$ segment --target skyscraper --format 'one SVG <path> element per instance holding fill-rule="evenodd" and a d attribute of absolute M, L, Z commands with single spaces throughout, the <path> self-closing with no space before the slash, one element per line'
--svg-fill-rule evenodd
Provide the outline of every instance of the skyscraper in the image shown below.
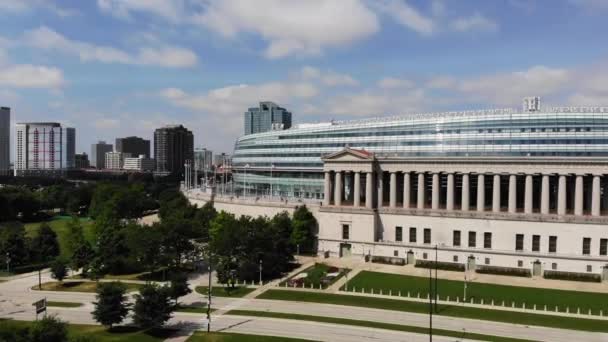
<path fill-rule="evenodd" d="M 145 155 L 146 159 L 150 157 L 150 141 L 136 136 L 130 136 L 132 137 L 121 138 L 117 138 L 115 142 L 115 148 L 116 152 L 129 153 L 133 156 Z"/>
<path fill-rule="evenodd" d="M 205 148 L 196 148 L 194 151 L 194 162 L 195 170 L 200 171 L 211 170 L 213 163 L 212 159 L 213 155 L 212 151 Z"/>
<path fill-rule="evenodd" d="M 63 128 L 59 123 L 47 122 L 32 122 L 28 123 L 20 123 L 16 124 L 17 141 L 15 171 L 15 176 L 22 176 L 35 175 L 40 176 L 62 176 L 69 170 L 75 168 L 75 128 Z"/>
<path fill-rule="evenodd" d="M 8 175 L 10 168 L 10 108 L 6 107 L 0 107 L 0 175 Z"/>
<path fill-rule="evenodd" d="M 184 172 L 184 161 L 193 159 L 193 133 L 181 125 L 169 125 L 164 127 L 156 129 L 154 135 L 154 151 L 156 163 L 156 173 L 164 175 L 172 174 L 182 176 Z"/>
<path fill-rule="evenodd" d="M 103 169 L 105 166 L 105 154 L 108 152 L 112 152 L 113 148 L 112 144 L 108 144 L 104 141 L 100 141 L 97 143 L 91 145 L 91 152 L 90 165 L 99 169 Z"/>
<path fill-rule="evenodd" d="M 248 111 L 244 113 L 244 127 L 245 135 L 275 130 L 289 129 L 292 124 L 292 113 L 272 102 L 260 102 L 259 107 L 248 108 Z"/>

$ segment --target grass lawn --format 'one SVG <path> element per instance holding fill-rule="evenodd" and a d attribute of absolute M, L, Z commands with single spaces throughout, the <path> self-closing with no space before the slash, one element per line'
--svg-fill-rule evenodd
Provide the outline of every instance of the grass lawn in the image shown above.
<path fill-rule="evenodd" d="M 322 263 L 315 263 L 314 265 L 304 270 L 293 277 L 281 283 L 281 285 L 290 284 L 291 287 L 295 283 L 296 287 L 302 287 L 302 282 L 306 288 L 312 288 L 318 289 L 321 285 L 321 288 L 325 289 L 349 272 L 349 269 L 341 269 L 334 267 L 332 267 Z M 335 277 L 330 279 L 325 276 L 329 273 L 340 273 Z M 296 280 L 294 278 L 303 273 L 307 273 L 307 277 Z"/>
<path fill-rule="evenodd" d="M 68 224 L 71 220 L 71 217 L 63 216 L 55 217 L 49 221 L 45 222 L 56 232 L 61 251 L 63 252 L 67 243 L 66 241 L 68 230 Z M 80 218 L 80 223 L 83 229 L 83 233 L 86 240 L 93 244 L 94 240 L 94 221 L 88 218 Z M 29 223 L 25 224 L 26 233 L 28 237 L 33 237 L 37 235 L 39 227 L 44 222 L 36 222 L 34 223 Z M 66 254 L 62 256 L 68 257 Z"/>
<path fill-rule="evenodd" d="M 348 325 L 400 331 L 424 334 L 428 334 L 428 328 L 417 326 L 410 326 L 377 322 L 328 317 L 304 315 L 283 313 L 262 311 L 236 310 L 232 310 L 226 313 L 232 315 L 264 317 L 299 320 Z M 433 334 L 436 335 L 454 337 L 461 339 L 471 339 L 483 341 L 510 342 L 529 342 L 532 340 L 527 340 L 489 335 L 472 333 L 465 333 L 461 331 L 456 331 L 440 329 L 433 329 Z"/>
<path fill-rule="evenodd" d="M 227 286 L 226 287 L 222 286 L 216 286 L 212 288 L 212 296 L 223 297 L 231 297 L 238 298 L 243 297 L 248 294 L 256 290 L 256 288 L 250 288 L 242 286 L 237 286 L 234 288 Z M 199 286 L 195 288 L 196 292 L 205 296 L 209 295 L 208 294 L 208 286 Z"/>
<path fill-rule="evenodd" d="M 279 342 L 283 341 L 288 342 L 308 342 L 311 340 L 294 339 L 282 337 L 267 336 L 257 335 L 239 334 L 235 333 L 221 333 L 213 332 L 209 333 L 203 332 L 195 332 L 186 342 Z"/>
<path fill-rule="evenodd" d="M 55 307 L 72 308 L 79 307 L 83 305 L 82 303 L 74 302 L 70 302 L 52 301 L 47 301 L 47 306 L 51 307 Z"/>
<path fill-rule="evenodd" d="M 163 341 L 174 334 L 176 330 L 164 329 L 141 330 L 137 328 L 129 327 L 115 327 L 110 331 L 101 326 L 95 325 L 86 325 L 68 324 L 68 333 L 70 338 L 76 338 L 82 336 L 90 337 L 93 341 L 126 342 L 158 342 Z M 4 320 L 0 322 L 0 329 L 3 327 L 18 327 L 22 328 L 33 325 L 33 322 L 18 321 L 10 320 Z"/>
<path fill-rule="evenodd" d="M 52 281 L 54 282 L 50 282 L 42 283 L 42 290 L 49 291 L 81 292 L 96 292 L 97 282 L 87 281 L 74 281 L 59 283 L 61 282 Z M 124 283 L 127 287 L 127 291 L 130 292 L 137 291 L 143 284 Z M 38 285 L 32 286 L 32 290 L 39 290 Z"/>
<path fill-rule="evenodd" d="M 606 321 L 581 318 L 574 318 L 537 314 L 473 308 L 454 305 L 440 305 L 438 315 L 511 323 L 517 324 L 532 325 L 575 330 L 602 332 L 608 332 L 608 325 Z M 399 311 L 421 313 L 428 313 L 429 305 L 425 303 L 393 299 L 377 298 L 349 295 L 271 289 L 255 298 L 266 299 L 321 303 L 372 308 Z"/>
<path fill-rule="evenodd" d="M 484 304 L 490 304 L 493 299 L 496 305 L 501 305 L 503 300 L 506 306 L 511 306 L 513 302 L 516 307 L 522 307 L 523 303 L 530 309 L 535 303 L 538 309 L 543 309 L 547 304 L 547 310 L 554 311 L 557 305 L 559 311 L 565 312 L 568 306 L 570 311 L 575 313 L 579 306 L 582 313 L 587 314 L 590 308 L 593 314 L 599 315 L 601 309 L 608 315 L 608 293 L 597 293 L 536 288 L 501 285 L 483 283 L 469 282 L 467 288 L 467 298 L 469 302 L 472 298 L 475 303 L 480 303 L 483 298 Z M 404 297 L 409 290 L 412 297 L 420 293 L 422 297 L 427 297 L 429 285 L 429 278 L 375 272 L 363 271 L 348 282 L 349 289 L 355 288 L 358 293 L 362 287 L 369 293 L 372 287 L 377 294 L 381 288 L 384 294 L 388 294 L 390 289 L 395 296 L 400 290 Z M 462 301 L 464 285 L 462 281 L 438 279 L 438 289 L 439 297 L 445 300 L 448 295 L 453 302 L 458 296 Z"/>

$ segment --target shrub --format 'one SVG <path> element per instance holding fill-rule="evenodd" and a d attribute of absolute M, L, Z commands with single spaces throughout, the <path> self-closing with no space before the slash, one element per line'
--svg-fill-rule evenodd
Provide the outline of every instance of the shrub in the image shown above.
<path fill-rule="evenodd" d="M 393 265 L 398 265 L 402 266 L 406 264 L 406 260 L 404 258 L 390 257 L 376 256 L 372 256 L 371 258 L 371 262 L 373 263 L 377 263 Z"/>
<path fill-rule="evenodd" d="M 416 260 L 415 267 L 420 268 L 430 268 L 434 269 L 436 267 L 435 264 L 437 264 L 437 270 L 458 271 L 463 272 L 465 269 L 465 265 L 460 263 L 443 262 L 439 262 L 435 263 L 435 261 L 425 260 Z"/>
<path fill-rule="evenodd" d="M 601 276 L 598 274 L 581 273 L 545 270 L 544 273 L 544 278 L 549 279 L 565 280 L 570 281 L 593 282 L 601 282 Z"/>
<path fill-rule="evenodd" d="M 511 268 L 507 267 L 489 266 L 481 265 L 477 267 L 476 272 L 482 274 L 506 275 L 507 276 L 530 277 L 532 276 L 531 270 L 524 268 Z"/>

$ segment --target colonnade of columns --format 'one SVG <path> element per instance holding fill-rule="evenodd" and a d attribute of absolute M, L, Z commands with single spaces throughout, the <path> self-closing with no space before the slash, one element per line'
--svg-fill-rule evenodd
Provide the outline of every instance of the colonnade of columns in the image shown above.
<path fill-rule="evenodd" d="M 589 213 L 593 216 L 600 216 L 602 207 L 601 200 L 608 196 L 608 183 L 602 187 L 601 175 L 573 174 L 515 174 L 432 172 L 333 172 L 325 171 L 325 194 L 324 205 L 351 205 L 355 207 L 378 208 L 382 207 L 395 208 L 411 208 L 452 211 L 457 210 L 466 211 L 475 210 L 479 212 L 489 211 L 493 212 L 554 214 L 561 215 L 581 215 Z M 486 191 L 491 193 L 489 207 L 486 199 Z M 349 203 L 342 203 L 348 192 Z M 350 185 L 345 184 L 344 180 L 347 173 Z M 365 185 L 365 194 L 361 192 L 362 181 Z M 474 190 L 476 197 L 470 197 Z M 385 186 L 388 186 L 387 193 L 385 196 Z"/>

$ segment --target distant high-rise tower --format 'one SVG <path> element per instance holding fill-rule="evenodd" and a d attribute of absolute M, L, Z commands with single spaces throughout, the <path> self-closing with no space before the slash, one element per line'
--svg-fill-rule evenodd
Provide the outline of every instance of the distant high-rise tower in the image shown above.
<path fill-rule="evenodd" d="M 15 176 L 26 176 L 30 175 L 43 176 L 62 176 L 69 170 L 75 168 L 75 141 L 76 135 L 75 128 L 63 128 L 59 123 L 47 122 L 33 122 L 29 123 L 20 123 L 16 124 L 17 143 L 16 147 Z"/>
<path fill-rule="evenodd" d="M 115 148 L 116 152 L 128 153 L 134 156 L 144 155 L 146 158 L 150 158 L 150 141 L 136 136 L 130 136 L 132 137 L 121 138 L 117 138 L 115 142 Z"/>
<path fill-rule="evenodd" d="M 0 107 L 0 175 L 8 175 L 10 171 L 10 108 L 6 107 Z"/>
<path fill-rule="evenodd" d="M 108 144 L 104 141 L 99 141 L 99 142 L 91 145 L 90 166 L 95 167 L 102 170 L 105 166 L 105 153 L 113 151 L 113 144 Z"/>
<path fill-rule="evenodd" d="M 164 127 L 156 129 L 154 135 L 154 151 L 156 163 L 156 173 L 161 174 L 171 174 L 183 176 L 184 170 L 184 165 L 186 160 L 192 161 L 194 156 L 193 151 L 193 133 L 181 125 L 169 125 Z"/>
<path fill-rule="evenodd" d="M 260 102 L 259 107 L 249 108 L 247 112 L 244 113 L 244 125 L 245 135 L 264 132 L 274 130 L 281 130 L 290 128 L 292 124 L 292 113 L 272 102 Z"/>
<path fill-rule="evenodd" d="M 200 171 L 211 170 L 213 163 L 213 155 L 212 151 L 205 148 L 196 148 L 194 151 L 194 157 L 195 163 L 194 161 L 195 170 Z"/>

